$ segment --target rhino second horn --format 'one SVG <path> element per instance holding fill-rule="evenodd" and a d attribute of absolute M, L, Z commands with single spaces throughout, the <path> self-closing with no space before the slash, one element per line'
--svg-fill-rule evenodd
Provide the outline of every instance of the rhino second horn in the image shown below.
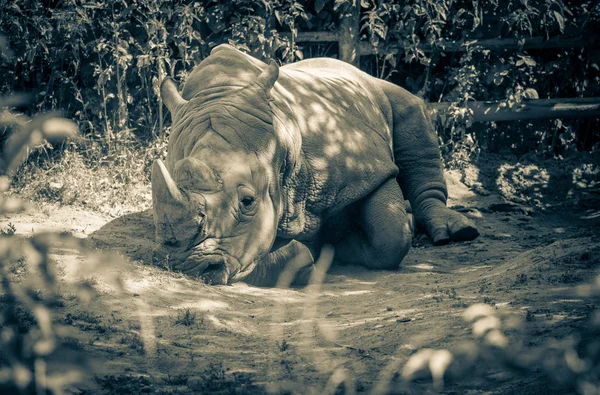
<path fill-rule="evenodd" d="M 166 77 L 161 84 L 160 91 L 161 97 L 163 102 L 172 114 L 173 114 L 182 106 L 187 102 L 180 94 L 175 83 L 171 78 Z"/>
<path fill-rule="evenodd" d="M 151 180 L 153 195 L 153 202 L 154 206 L 169 204 L 182 205 L 187 201 L 177 185 L 170 175 L 166 167 L 162 161 L 159 159 L 154 162 L 152 170 Z"/>

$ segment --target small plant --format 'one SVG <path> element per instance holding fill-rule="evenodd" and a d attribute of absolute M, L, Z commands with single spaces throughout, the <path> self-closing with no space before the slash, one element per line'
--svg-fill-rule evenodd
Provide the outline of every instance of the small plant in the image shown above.
<path fill-rule="evenodd" d="M 143 341 L 137 333 L 131 332 L 127 333 L 120 338 L 118 342 L 121 344 L 127 345 L 129 348 L 135 351 L 140 355 L 144 355 L 146 354 Z"/>
<path fill-rule="evenodd" d="M 175 322 L 176 325 L 181 325 L 189 327 L 195 325 L 196 323 L 197 314 L 194 312 L 192 312 L 189 308 L 184 311 L 178 311 L 178 314 L 176 319 Z"/>
<path fill-rule="evenodd" d="M 16 277 L 21 276 L 25 276 L 28 272 L 27 264 L 24 258 L 22 257 L 9 261 L 5 262 L 8 267 L 8 272 L 16 276 Z"/>
<path fill-rule="evenodd" d="M 489 285 L 488 281 L 484 279 L 480 281 L 479 286 L 478 292 L 482 294 L 488 291 L 489 289 Z"/>
<path fill-rule="evenodd" d="M 535 320 L 535 315 L 529 310 L 527 310 L 526 313 L 525 317 L 526 321 L 530 322 L 531 321 Z"/>
<path fill-rule="evenodd" d="M 168 374 L 167 378 L 162 379 L 165 384 L 171 386 L 179 386 L 186 385 L 189 377 L 189 375 L 183 374 L 178 374 L 172 375 Z"/>
<path fill-rule="evenodd" d="M 450 299 L 459 299 L 458 295 L 457 297 L 457 293 L 454 287 L 449 290 L 445 290 L 444 292 L 449 298 Z"/>
<path fill-rule="evenodd" d="M 514 283 L 516 285 L 522 285 L 527 284 L 528 280 L 528 278 L 527 274 L 523 273 L 522 273 L 518 275 L 517 276 Z"/>
<path fill-rule="evenodd" d="M 582 281 L 582 278 L 578 275 L 569 270 L 566 271 L 560 275 L 559 280 L 561 283 L 565 284 L 569 284 L 578 283 Z"/>
<path fill-rule="evenodd" d="M 283 352 L 287 351 L 289 346 L 285 339 L 283 339 L 281 343 L 281 344 L 278 345 L 281 352 Z"/>
<path fill-rule="evenodd" d="M 114 376 L 116 375 L 110 375 L 106 376 L 95 376 L 94 379 L 105 392 L 111 394 L 118 394 L 123 393 L 134 394 L 151 393 L 153 392 L 152 383 L 148 377 L 144 376 L 122 375 Z"/>
<path fill-rule="evenodd" d="M 265 393 L 264 389 L 255 384 L 253 378 L 250 374 L 241 372 L 227 373 L 222 364 L 216 364 L 210 365 L 208 369 L 199 376 L 190 377 L 187 382 L 188 387 L 196 393 L 219 393 L 246 394 Z"/>
<path fill-rule="evenodd" d="M 15 234 L 16 232 L 16 228 L 13 224 L 9 222 L 7 225 L 7 227 L 5 228 L 0 229 L 0 235 L 5 236 L 11 236 Z"/>
<path fill-rule="evenodd" d="M 75 311 L 72 313 L 67 313 L 65 320 L 65 323 L 71 324 L 75 321 L 80 321 L 91 324 L 97 324 L 101 322 L 100 318 L 103 316 L 98 316 L 94 315 L 87 311 Z"/>

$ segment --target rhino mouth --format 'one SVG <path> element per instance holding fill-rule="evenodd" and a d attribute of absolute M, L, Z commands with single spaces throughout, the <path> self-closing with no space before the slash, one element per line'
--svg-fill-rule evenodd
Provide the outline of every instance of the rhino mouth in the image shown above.
<path fill-rule="evenodd" d="M 238 259 L 221 251 L 211 252 L 200 251 L 197 249 L 191 249 L 182 252 L 170 254 L 168 261 L 169 267 L 176 271 L 178 271 L 190 276 L 202 278 L 206 282 L 212 284 L 227 284 L 230 278 L 241 270 L 241 265 Z"/>

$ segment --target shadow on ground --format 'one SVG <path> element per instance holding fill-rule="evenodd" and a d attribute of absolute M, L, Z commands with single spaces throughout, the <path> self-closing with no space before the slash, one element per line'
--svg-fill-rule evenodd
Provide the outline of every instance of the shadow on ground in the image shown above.
<path fill-rule="evenodd" d="M 118 250 L 130 260 L 148 263 L 152 262 L 152 250 L 155 246 L 154 237 L 154 225 L 152 211 L 153 210 L 149 209 L 144 211 L 125 215 L 112 220 L 104 225 L 89 236 L 95 246 L 101 249 Z"/>

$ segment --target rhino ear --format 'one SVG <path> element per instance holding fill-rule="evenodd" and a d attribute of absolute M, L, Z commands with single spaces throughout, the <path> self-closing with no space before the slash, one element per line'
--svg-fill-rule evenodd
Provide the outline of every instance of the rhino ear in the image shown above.
<path fill-rule="evenodd" d="M 166 77 L 161 84 L 160 91 L 161 97 L 163 102 L 172 114 L 173 114 L 183 105 L 188 102 L 178 93 L 177 87 L 175 83 L 171 78 Z"/>
<path fill-rule="evenodd" d="M 170 175 L 163 162 L 159 159 L 154 162 L 151 179 L 153 198 L 153 204 L 155 209 L 164 205 L 184 205 L 186 200 L 181 191 Z"/>
<path fill-rule="evenodd" d="M 271 90 L 278 78 L 279 74 L 279 67 L 275 61 L 271 60 L 268 66 L 261 73 L 253 84 L 264 91 L 268 98 Z"/>

